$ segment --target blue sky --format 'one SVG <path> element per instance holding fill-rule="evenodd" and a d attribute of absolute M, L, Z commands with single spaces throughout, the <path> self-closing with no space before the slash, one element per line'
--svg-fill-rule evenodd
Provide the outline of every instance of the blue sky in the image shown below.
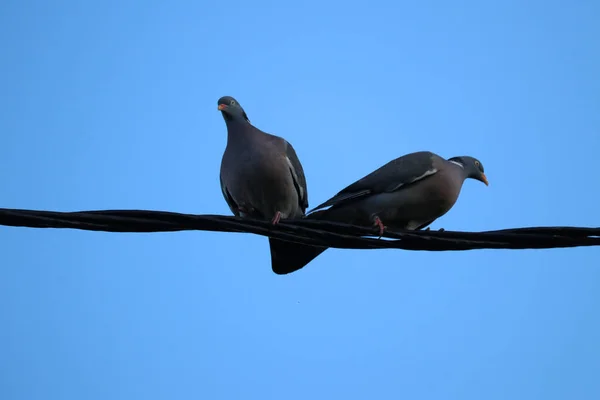
<path fill-rule="evenodd" d="M 219 188 L 218 173 L 226 138 L 226 127 L 216 107 L 222 95 L 236 96 L 258 128 L 286 137 L 294 146 L 307 174 L 310 207 L 316 206 L 342 188 L 395 157 L 417 150 L 430 150 L 446 157 L 469 154 L 483 161 L 491 186 L 468 180 L 455 207 L 431 227 L 467 231 L 553 225 L 600 226 L 597 177 L 600 121 L 600 33 L 597 1 L 399 2 L 373 2 L 238 2 L 131 2 L 4 1 L 0 7 L 0 133 L 1 207 L 66 211 L 127 208 L 230 215 Z M 330 399 L 600 399 L 599 249 L 445 252 L 329 250 L 298 273 L 278 277 L 271 272 L 267 240 L 261 236 L 208 232 L 134 234 L 0 227 L 0 399 Z"/>

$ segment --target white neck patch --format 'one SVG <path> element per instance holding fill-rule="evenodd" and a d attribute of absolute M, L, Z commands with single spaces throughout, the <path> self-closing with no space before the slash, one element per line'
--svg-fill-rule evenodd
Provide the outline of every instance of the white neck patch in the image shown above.
<path fill-rule="evenodd" d="M 460 163 L 456 161 L 452 160 L 449 161 L 449 162 L 454 164 L 458 166 L 463 169 L 464 169 L 464 168 L 463 164 Z"/>

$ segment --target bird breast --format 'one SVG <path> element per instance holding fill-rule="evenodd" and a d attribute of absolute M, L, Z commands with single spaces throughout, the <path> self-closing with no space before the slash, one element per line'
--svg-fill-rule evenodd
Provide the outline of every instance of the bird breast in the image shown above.
<path fill-rule="evenodd" d="M 223 160 L 221 171 L 223 179 L 235 201 L 239 204 L 257 210 L 266 218 L 272 218 L 277 211 L 281 212 L 283 218 L 293 216 L 299 207 L 298 196 L 295 189 L 288 163 L 283 155 L 275 154 L 270 154 L 262 149 L 258 151 L 252 151 L 225 153 Z M 232 159 L 231 154 L 237 154 L 236 158 Z"/>

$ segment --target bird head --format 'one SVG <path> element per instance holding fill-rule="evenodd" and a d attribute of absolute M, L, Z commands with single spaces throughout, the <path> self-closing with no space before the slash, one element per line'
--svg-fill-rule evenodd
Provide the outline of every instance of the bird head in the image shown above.
<path fill-rule="evenodd" d="M 482 163 L 477 159 L 473 157 L 467 156 L 459 156 L 448 159 L 450 160 L 447 160 L 461 165 L 465 172 L 467 178 L 471 178 L 483 182 L 486 186 L 489 185 L 487 178 L 484 172 L 484 168 Z"/>
<path fill-rule="evenodd" d="M 238 120 L 243 121 L 250 122 L 244 110 L 241 106 L 233 97 L 229 96 L 222 96 L 218 101 L 218 110 L 221 111 L 223 118 L 227 121 L 234 121 Z"/>

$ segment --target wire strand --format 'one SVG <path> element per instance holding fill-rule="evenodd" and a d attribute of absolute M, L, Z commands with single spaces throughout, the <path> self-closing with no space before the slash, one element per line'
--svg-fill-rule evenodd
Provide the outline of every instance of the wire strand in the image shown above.
<path fill-rule="evenodd" d="M 378 229 L 374 229 L 330 222 L 305 219 L 283 220 L 278 225 L 273 225 L 268 221 L 254 220 L 231 216 L 186 214 L 171 212 L 143 210 L 103 210 L 72 212 L 64 212 L 12 209 L 0 209 L 0 225 L 16 227 L 73 229 L 110 232 L 171 232 L 191 230 L 206 231 L 248 233 L 305 244 L 335 248 L 356 249 L 393 249 L 439 251 L 452 251 L 482 249 L 541 249 L 596 246 L 600 246 L 600 228 L 570 227 L 531 227 L 478 232 L 386 230 L 380 240 L 368 236 L 377 236 Z"/>

